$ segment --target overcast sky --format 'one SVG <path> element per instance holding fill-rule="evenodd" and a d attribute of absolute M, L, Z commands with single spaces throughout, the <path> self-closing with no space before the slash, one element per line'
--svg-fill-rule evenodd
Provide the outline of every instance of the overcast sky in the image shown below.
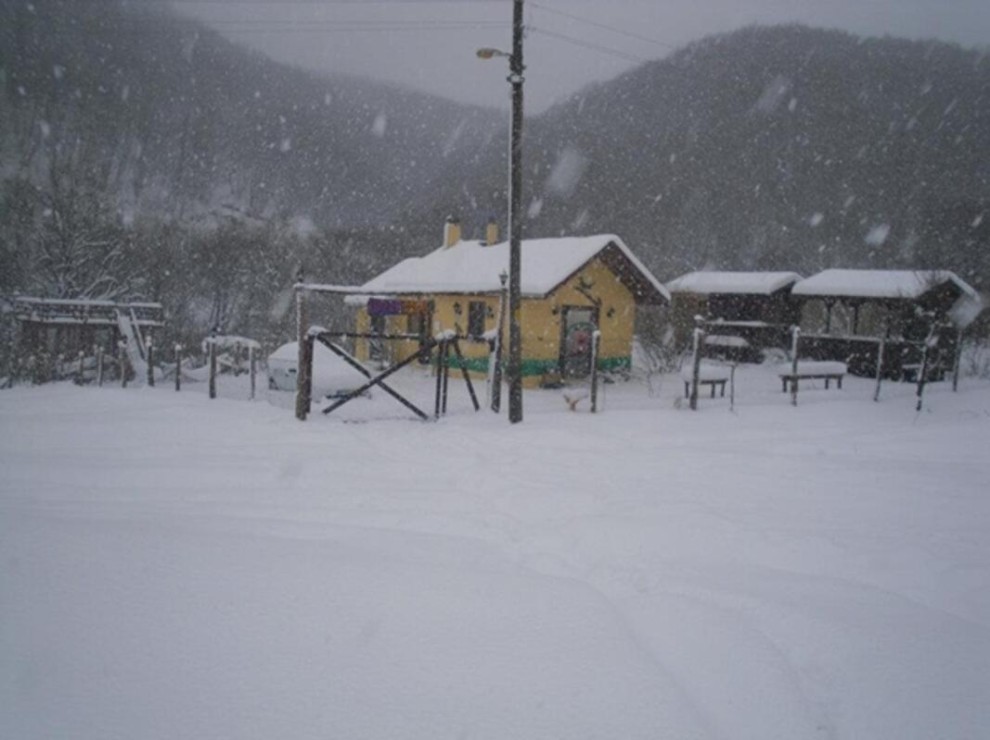
<path fill-rule="evenodd" d="M 845 29 L 860 34 L 943 39 L 986 49 L 990 43 L 990 0 L 538 0 L 526 0 L 526 110 L 533 114 L 590 82 L 611 78 L 642 62 L 666 56 L 674 49 L 700 37 L 756 23 L 799 22 L 814 26 Z M 511 48 L 512 0 L 177 0 L 179 9 L 210 23 L 230 38 L 259 48 L 273 58 L 325 72 L 360 75 L 412 87 L 464 102 L 508 107 L 507 60 L 478 61 L 474 51 L 483 46 Z"/>

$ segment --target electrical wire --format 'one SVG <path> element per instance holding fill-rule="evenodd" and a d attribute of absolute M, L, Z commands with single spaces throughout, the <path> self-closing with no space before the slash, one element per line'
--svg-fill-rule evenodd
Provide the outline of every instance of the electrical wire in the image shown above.
<path fill-rule="evenodd" d="M 526 30 L 542 35 L 557 39 L 590 50 L 596 51 L 632 62 L 643 63 L 649 61 L 647 58 L 634 55 L 603 45 L 585 41 L 568 35 L 548 30 L 544 28 L 530 25 Z"/>
<path fill-rule="evenodd" d="M 669 49 L 676 49 L 675 45 L 665 43 L 653 38 L 648 37 L 593 20 L 571 13 L 554 9 L 539 3 L 532 2 L 529 7 L 551 14 L 578 21 L 597 28 L 610 31 L 614 33 Z"/>
<path fill-rule="evenodd" d="M 209 24 L 212 28 L 233 33 L 331 33 L 354 32 L 409 32 L 469 29 L 509 28 L 510 24 L 481 21 L 437 22 L 370 22 L 366 21 L 344 22 L 243 21 L 216 21 Z"/>

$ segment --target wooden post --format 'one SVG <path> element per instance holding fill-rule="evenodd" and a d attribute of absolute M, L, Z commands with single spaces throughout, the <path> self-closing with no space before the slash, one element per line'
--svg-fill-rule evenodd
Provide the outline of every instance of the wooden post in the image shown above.
<path fill-rule="evenodd" d="M 954 354 L 953 373 L 952 388 L 953 392 L 957 392 L 960 372 L 962 350 L 963 346 L 963 329 L 957 330 L 956 345 Z"/>
<path fill-rule="evenodd" d="M 921 362 L 918 377 L 916 395 L 917 397 L 916 410 L 918 412 L 922 411 L 924 389 L 926 382 L 926 378 L 928 371 L 929 345 L 933 340 L 936 332 L 935 324 L 933 324 L 923 344 Z"/>
<path fill-rule="evenodd" d="M 104 365 L 105 359 L 104 354 L 104 350 L 102 346 L 97 346 L 94 348 L 96 357 L 96 379 L 98 387 L 102 387 L 104 380 Z"/>
<path fill-rule="evenodd" d="M 734 410 L 735 387 L 734 380 L 735 372 L 738 364 L 734 362 L 730 368 L 730 411 Z"/>
<path fill-rule="evenodd" d="M 600 330 L 596 329 L 592 332 L 591 363 L 591 378 L 590 401 L 590 407 L 591 413 L 597 413 L 598 361 L 601 336 Z"/>
<path fill-rule="evenodd" d="M 798 359 L 800 332 L 800 327 L 796 325 L 792 327 L 792 367 L 791 390 L 791 402 L 792 406 L 797 406 L 798 390 Z"/>
<path fill-rule="evenodd" d="M 7 375 L 6 382 L 3 387 L 8 388 L 13 388 L 15 377 L 20 376 L 20 363 L 15 344 L 13 340 L 8 343 L 7 366 Z"/>
<path fill-rule="evenodd" d="M 502 377 L 502 359 L 503 337 L 507 299 L 507 285 L 508 273 L 504 271 L 499 276 L 501 284 L 496 334 L 494 349 L 491 360 L 494 364 L 491 376 L 490 401 L 490 407 L 495 414 L 500 412 Z"/>
<path fill-rule="evenodd" d="M 878 346 L 878 354 L 876 366 L 876 380 L 874 396 L 874 401 L 879 402 L 882 379 L 883 366 L 887 328 L 885 324 L 883 328 L 883 333 L 880 338 Z"/>
<path fill-rule="evenodd" d="M 155 383 L 154 374 L 154 351 L 152 339 L 149 331 L 149 335 L 146 340 L 146 353 L 147 375 L 147 385 L 150 387 L 154 387 Z"/>
<path fill-rule="evenodd" d="M 215 327 L 208 339 L 209 386 L 209 398 L 214 400 L 217 396 L 216 380 L 217 372 L 216 340 L 217 332 Z"/>
<path fill-rule="evenodd" d="M 297 339 L 298 346 L 297 363 L 297 386 L 295 415 L 298 420 L 305 421 L 309 413 L 311 404 L 311 389 L 312 341 L 309 339 L 309 350 L 307 354 L 308 326 L 308 317 L 306 301 L 306 290 L 301 286 L 304 276 L 301 269 L 297 275 L 296 298 Z"/>
<path fill-rule="evenodd" d="M 303 343 L 304 366 L 302 372 L 302 393 L 305 405 L 305 410 L 307 414 L 311 411 L 313 394 L 313 376 L 314 354 L 315 337 L 307 333 Z"/>
<path fill-rule="evenodd" d="M 121 387 L 126 389 L 128 380 L 127 379 L 129 367 L 129 364 L 127 352 L 127 339 L 123 338 L 118 345 L 119 355 L 118 359 L 121 378 Z"/>
<path fill-rule="evenodd" d="M 439 418 L 441 411 L 443 376 L 443 366 L 446 349 L 446 339 L 441 339 L 438 348 L 437 355 L 436 378 L 435 401 L 435 418 Z"/>
<path fill-rule="evenodd" d="M 441 413 L 446 416 L 448 401 L 449 374 L 450 366 L 450 342 L 445 342 L 443 356 L 443 370 L 442 393 L 442 402 Z"/>
<path fill-rule="evenodd" d="M 174 345 L 175 363 L 175 391 L 179 392 L 181 388 L 181 373 L 182 345 L 178 343 Z"/>
<path fill-rule="evenodd" d="M 690 392 L 689 403 L 691 410 L 697 410 L 698 400 L 698 393 L 700 382 L 701 349 L 704 336 L 704 332 L 701 326 L 701 321 L 700 317 L 696 317 L 696 326 L 693 331 L 692 358 L 692 380 Z"/>
<path fill-rule="evenodd" d="M 85 352 L 81 349 L 78 354 L 78 375 L 77 380 L 78 384 L 82 385 L 84 381 L 84 364 Z"/>
<path fill-rule="evenodd" d="M 256 352 L 255 348 L 252 344 L 248 349 L 249 357 L 250 385 L 250 399 L 254 401 L 256 394 Z"/>

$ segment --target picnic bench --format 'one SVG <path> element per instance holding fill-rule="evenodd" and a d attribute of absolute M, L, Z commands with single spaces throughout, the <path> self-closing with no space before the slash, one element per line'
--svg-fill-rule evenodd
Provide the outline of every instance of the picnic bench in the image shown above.
<path fill-rule="evenodd" d="M 784 365 L 778 373 L 782 383 L 782 391 L 787 392 L 789 383 L 796 385 L 801 380 L 824 379 L 827 390 L 832 379 L 836 380 L 838 389 L 842 389 L 842 380 L 847 371 L 847 363 L 836 361 L 798 361 L 796 374 L 792 365 Z"/>
<path fill-rule="evenodd" d="M 730 376 L 730 370 L 728 366 L 702 362 L 699 369 L 699 386 L 709 386 L 711 390 L 711 398 L 715 398 L 716 387 L 719 389 L 721 398 L 725 396 L 725 386 Z M 684 384 L 686 398 L 690 397 L 690 387 L 693 380 L 692 367 L 683 367 L 680 374 Z"/>

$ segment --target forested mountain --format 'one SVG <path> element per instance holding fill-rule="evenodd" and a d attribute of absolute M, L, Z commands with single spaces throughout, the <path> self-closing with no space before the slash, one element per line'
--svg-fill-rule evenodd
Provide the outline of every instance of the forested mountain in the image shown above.
<path fill-rule="evenodd" d="M 506 115 L 364 81 L 316 75 L 274 63 L 154 4 L 61 0 L 5 1 L 0 6 L 0 260 L 0 291 L 50 295 L 137 296 L 166 302 L 175 332 L 196 332 L 215 324 L 228 331 L 277 336 L 285 326 L 286 290 L 298 265 L 327 282 L 361 281 L 405 255 L 425 252 L 437 243 L 443 216 L 458 213 L 474 237 L 490 214 L 505 222 Z M 525 124 L 527 235 L 603 232 L 619 233 L 663 280 L 693 268 L 783 268 L 809 272 L 828 266 L 939 267 L 953 269 L 983 289 L 990 280 L 990 57 L 943 43 L 872 39 L 799 27 L 751 28 L 706 39 L 610 82 L 594 85 Z"/>
<path fill-rule="evenodd" d="M 621 78 L 586 91 L 547 113 L 529 129 L 536 206 L 528 227 L 543 233 L 576 229 L 617 231 L 666 278 L 689 268 L 786 268 L 809 272 L 826 267 L 950 266 L 978 284 L 990 278 L 990 158 L 990 57 L 943 43 L 859 38 L 844 33 L 796 27 L 753 28 L 700 41 L 664 60 L 644 65 Z"/>
<path fill-rule="evenodd" d="M 423 183 L 448 175 L 452 162 L 467 162 L 495 126 L 487 112 L 381 85 L 339 77 L 324 78 L 273 63 L 257 54 L 235 47 L 212 31 L 151 4 L 132 6 L 114 1 L 42 0 L 4 3 L 3 43 L 7 112 L 3 117 L 4 168 L 29 167 L 42 178 L 49 166 L 85 168 L 124 211 L 153 211 L 180 218 L 226 207 L 260 219 L 306 217 L 327 228 L 401 222 L 407 209 L 422 208 Z"/>

